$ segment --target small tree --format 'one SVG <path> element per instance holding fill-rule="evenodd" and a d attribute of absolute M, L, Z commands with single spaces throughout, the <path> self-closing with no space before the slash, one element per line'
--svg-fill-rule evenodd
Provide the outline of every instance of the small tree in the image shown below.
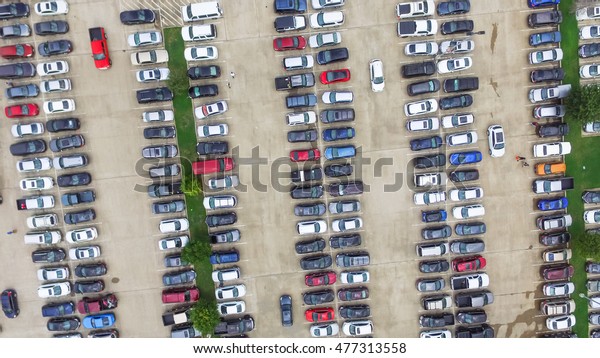
<path fill-rule="evenodd" d="M 189 86 L 189 80 L 185 71 L 171 71 L 169 75 L 169 79 L 167 80 L 167 84 L 170 89 L 177 95 L 185 95 Z"/>
<path fill-rule="evenodd" d="M 183 248 L 181 256 L 183 261 L 190 263 L 194 265 L 200 265 L 208 260 L 212 252 L 210 244 L 197 239 L 194 240 L 192 240 Z"/>
<path fill-rule="evenodd" d="M 600 234 L 594 234 L 586 233 L 576 238 L 580 243 L 584 254 L 589 257 L 590 256 L 597 257 L 600 253 Z"/>
<path fill-rule="evenodd" d="M 215 302 L 202 297 L 193 307 L 190 313 L 190 319 L 196 329 L 200 331 L 204 337 L 210 336 L 214 334 L 215 328 L 220 322 L 220 316 L 217 310 Z"/>
<path fill-rule="evenodd" d="M 193 175 L 191 174 L 187 174 L 183 176 L 181 184 L 181 190 L 187 195 L 191 196 L 195 196 L 199 195 L 202 191 L 202 189 L 199 184 L 199 180 Z"/>
<path fill-rule="evenodd" d="M 582 86 L 578 85 L 573 85 L 569 94 L 565 99 L 564 102 L 567 114 L 566 119 L 574 124 L 583 125 L 588 122 L 600 118 L 600 85 L 594 84 Z"/>

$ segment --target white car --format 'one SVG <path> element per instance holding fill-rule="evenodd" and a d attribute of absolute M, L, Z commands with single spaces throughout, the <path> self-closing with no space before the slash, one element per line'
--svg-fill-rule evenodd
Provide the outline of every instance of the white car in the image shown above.
<path fill-rule="evenodd" d="M 215 136 L 224 136 L 228 134 L 228 125 L 226 124 L 220 124 L 216 125 L 206 125 L 198 126 L 197 132 L 198 136 L 198 137 L 203 138 Z"/>
<path fill-rule="evenodd" d="M 434 330 L 422 331 L 420 334 L 420 338 L 452 338 L 452 335 L 450 330 L 446 329 L 436 329 L 438 330 Z"/>
<path fill-rule="evenodd" d="M 594 64 L 590 64 L 581 66 L 579 72 L 580 77 L 583 78 L 593 78 L 600 77 L 600 65 L 595 63 Z"/>
<path fill-rule="evenodd" d="M 189 226 L 189 221 L 185 218 L 177 218 L 174 219 L 161 220 L 159 224 L 159 229 L 161 233 L 173 233 L 180 232 L 188 230 Z"/>
<path fill-rule="evenodd" d="M 321 12 L 310 15 L 310 26 L 315 29 L 328 27 L 332 27 L 339 26 L 343 24 L 345 19 L 343 12 L 339 11 L 332 11 L 328 12 Z"/>
<path fill-rule="evenodd" d="M 406 121 L 406 129 L 411 132 L 424 131 L 438 130 L 440 123 L 438 117 L 432 117 L 428 118 L 420 118 Z"/>
<path fill-rule="evenodd" d="M 31 232 L 24 235 L 24 244 L 45 245 L 58 244 L 62 238 L 61 232 L 57 230 L 47 230 L 49 231 L 37 232 Z"/>
<path fill-rule="evenodd" d="M 41 16 L 58 15 L 67 14 L 69 11 L 69 7 L 67 2 L 63 0 L 55 0 L 53 1 L 48 1 L 40 2 L 36 3 L 34 7 L 36 14 Z"/>
<path fill-rule="evenodd" d="M 489 147 L 489 154 L 493 157 L 502 157 L 505 153 L 505 137 L 503 127 L 499 125 L 491 125 L 487 130 L 488 141 Z"/>
<path fill-rule="evenodd" d="M 554 331 L 559 330 L 563 330 L 568 329 L 574 326 L 576 321 L 575 315 L 566 315 L 556 316 L 550 317 L 546 319 L 546 327 L 549 329 Z"/>
<path fill-rule="evenodd" d="M 368 335 L 373 333 L 373 325 L 372 321 L 368 320 L 363 320 L 359 321 L 347 321 L 343 323 L 342 328 L 343 333 L 348 336 L 359 336 Z"/>
<path fill-rule="evenodd" d="M 383 71 L 383 64 L 381 60 L 377 59 L 374 59 L 369 62 L 371 88 L 373 92 L 380 92 L 384 90 L 385 84 L 385 79 Z"/>
<path fill-rule="evenodd" d="M 36 68 L 37 72 L 40 76 L 49 76 L 68 73 L 69 71 L 69 67 L 68 62 L 63 60 L 55 61 L 41 63 L 37 64 Z"/>
<path fill-rule="evenodd" d="M 434 112 L 438 110 L 438 103 L 436 99 L 428 99 L 414 102 L 410 102 L 404 105 L 404 111 L 406 116 L 412 116 L 425 114 Z"/>
<path fill-rule="evenodd" d="M 311 3 L 313 9 L 318 10 L 324 8 L 329 8 L 340 7 L 344 5 L 345 4 L 345 0 L 312 0 Z"/>
<path fill-rule="evenodd" d="M 566 113 L 566 106 L 562 105 L 547 105 L 545 106 L 538 106 L 534 108 L 533 113 L 534 118 L 538 119 L 547 118 L 563 117 Z"/>
<path fill-rule="evenodd" d="M 351 272 L 344 272 L 340 273 L 340 279 L 342 283 L 365 283 L 369 282 L 370 276 L 368 271 L 353 271 Z"/>
<path fill-rule="evenodd" d="M 236 187 L 239 183 L 239 178 L 235 175 L 227 175 L 222 178 L 212 178 L 208 180 L 208 187 L 211 189 L 219 189 L 232 187 Z"/>
<path fill-rule="evenodd" d="M 215 288 L 215 297 L 219 300 L 229 299 L 234 298 L 239 298 L 245 296 L 247 291 L 245 285 L 241 284 L 236 284 L 238 285 L 233 285 Z"/>
<path fill-rule="evenodd" d="M 29 135 L 37 135 L 45 133 L 44 124 L 35 122 L 37 123 L 26 123 L 28 124 L 23 123 L 15 124 L 11 126 L 11 133 L 13 137 L 18 138 Z"/>
<path fill-rule="evenodd" d="M 186 235 L 181 235 L 183 236 L 171 237 L 159 240 L 158 244 L 159 248 L 159 250 L 167 250 L 186 247 L 185 246 L 189 243 L 189 237 Z"/>
<path fill-rule="evenodd" d="M 322 220 L 316 220 L 312 221 L 305 221 L 297 223 L 297 230 L 298 234 L 303 235 L 311 234 L 322 233 L 326 232 L 328 227 L 326 221 Z"/>
<path fill-rule="evenodd" d="M 65 280 L 69 278 L 69 274 L 70 272 L 68 267 L 46 267 L 48 268 L 37 269 L 37 276 L 38 280 L 43 281 Z"/>
<path fill-rule="evenodd" d="M 469 113 L 458 113 L 460 114 L 455 114 L 442 117 L 442 127 L 445 129 L 454 128 L 466 125 L 473 124 L 474 122 L 474 118 L 473 114 Z"/>
<path fill-rule="evenodd" d="M 554 142 L 556 143 L 551 143 L 537 144 L 533 146 L 533 151 L 534 157 L 539 158 L 553 156 L 565 155 L 571 153 L 571 144 L 568 142 Z"/>
<path fill-rule="evenodd" d="M 68 91 L 72 89 L 72 87 L 70 79 L 57 79 L 53 80 L 45 80 L 40 83 L 40 89 L 42 93 L 56 93 Z"/>
<path fill-rule="evenodd" d="M 194 112 L 197 119 L 205 119 L 208 117 L 224 113 L 228 110 L 228 106 L 226 101 L 223 100 L 215 102 L 206 104 L 195 108 Z"/>
<path fill-rule="evenodd" d="M 450 134 L 446 136 L 446 142 L 448 146 L 455 146 L 471 144 L 476 143 L 478 139 L 477 133 L 474 131 L 469 131 L 465 132 L 462 132 Z"/>
<path fill-rule="evenodd" d="M 599 38 L 600 36 L 600 26 L 596 25 L 592 25 L 588 26 L 584 26 L 579 29 L 579 38 L 582 39 L 590 39 Z"/>
<path fill-rule="evenodd" d="M 234 208 L 237 204 L 237 198 L 233 195 L 217 195 L 215 196 L 206 196 L 203 201 L 203 204 L 206 210 L 212 210 L 228 208 Z"/>
<path fill-rule="evenodd" d="M 347 218 L 334 220 L 332 223 L 332 228 L 334 232 L 343 232 L 360 229 L 363 225 L 362 219 L 357 217 Z"/>
<path fill-rule="evenodd" d="M 243 301 L 227 301 L 229 302 L 218 303 L 217 305 L 217 309 L 219 313 L 221 316 L 234 315 L 239 314 L 245 312 L 245 307 L 246 309 L 245 302 Z"/>
<path fill-rule="evenodd" d="M 290 113 L 286 114 L 286 121 L 289 126 L 303 125 L 312 124 L 316 123 L 316 119 L 317 117 L 315 111 L 307 111 L 303 112 Z"/>
<path fill-rule="evenodd" d="M 327 104 L 348 103 L 353 102 L 353 92 L 349 91 L 327 91 L 323 93 L 322 98 L 323 103 Z"/>
<path fill-rule="evenodd" d="M 144 83 L 156 81 L 164 81 L 169 79 L 170 71 L 168 68 L 155 68 L 153 69 L 140 70 L 136 72 L 136 80 L 141 83 Z"/>
<path fill-rule="evenodd" d="M 89 228 L 84 228 L 68 231 L 66 233 L 65 238 L 67 242 L 71 243 L 75 243 L 87 241 L 92 241 L 98 237 L 97 229 L 94 227 L 87 227 Z"/>
<path fill-rule="evenodd" d="M 584 211 L 583 216 L 584 222 L 590 224 L 596 223 L 600 223 L 600 209 L 596 209 L 594 210 L 588 210 Z"/>
<path fill-rule="evenodd" d="M 543 288 L 543 292 L 545 296 L 560 296 L 572 294 L 576 288 L 572 282 L 557 282 L 555 283 L 548 283 L 544 284 Z"/>
<path fill-rule="evenodd" d="M 53 227 L 58 224 L 58 218 L 56 214 L 46 214 L 44 215 L 34 216 L 27 218 L 26 222 L 27 226 L 31 229 L 46 228 Z"/>
<path fill-rule="evenodd" d="M 217 283 L 221 283 L 227 281 L 235 280 L 239 279 L 241 275 L 240 270 L 238 267 L 232 267 L 226 269 L 216 270 L 212 272 L 212 276 L 213 282 Z"/>
<path fill-rule="evenodd" d="M 210 25 L 190 25 L 188 26 L 183 26 L 181 29 L 181 35 L 182 39 L 186 42 L 197 41 L 212 39 L 216 38 L 216 27 L 214 32 L 210 29 Z"/>
<path fill-rule="evenodd" d="M 593 309 L 597 309 L 600 308 L 600 296 L 592 296 L 588 302 L 588 306 Z"/>
<path fill-rule="evenodd" d="M 439 50 L 440 54 L 455 54 L 468 53 L 473 51 L 475 46 L 474 41 L 470 40 L 452 40 L 446 41 L 441 42 L 439 46 Z"/>
<path fill-rule="evenodd" d="M 96 258 L 101 255 L 101 251 L 99 246 L 80 246 L 82 247 L 71 248 L 69 251 L 69 258 L 72 260 L 83 260 L 87 259 Z"/>
<path fill-rule="evenodd" d="M 50 158 L 44 157 L 39 158 L 31 158 L 18 161 L 16 165 L 18 172 L 24 173 L 27 172 L 34 172 L 48 170 L 52 168 L 52 162 Z"/>
<path fill-rule="evenodd" d="M 54 181 L 52 177 L 36 177 L 32 178 L 27 178 L 20 180 L 19 185 L 21 189 L 26 191 L 29 190 L 45 190 L 50 189 L 54 187 Z"/>
<path fill-rule="evenodd" d="M 406 44 L 404 52 L 406 56 L 417 56 L 421 55 L 426 56 L 433 56 L 437 54 L 439 49 L 438 44 L 433 41 L 423 41 L 421 42 L 415 42 Z"/>
<path fill-rule="evenodd" d="M 151 51 L 136 52 L 131 54 L 130 58 L 132 65 L 140 65 L 153 64 L 164 63 L 168 62 L 169 58 L 168 52 L 165 50 L 149 50 Z"/>
<path fill-rule="evenodd" d="M 43 102 L 43 109 L 46 114 L 50 114 L 70 112 L 74 111 L 76 108 L 75 101 L 72 99 L 59 99 L 61 100 L 47 101 Z"/>
<path fill-rule="evenodd" d="M 446 201 L 446 192 L 426 192 L 424 193 L 415 193 L 413 200 L 416 205 L 426 205 L 438 203 Z"/>
<path fill-rule="evenodd" d="M 173 121 L 174 119 L 174 112 L 171 110 L 156 110 L 152 111 L 146 111 L 142 113 L 142 120 L 145 122 L 152 122 Z"/>
<path fill-rule="evenodd" d="M 549 250 L 545 251 L 542 255 L 544 262 L 548 262 L 549 263 L 554 262 L 565 261 L 571 259 L 572 255 L 572 253 L 571 249 L 556 249 L 554 250 Z M 584 212 L 584 216 L 585 218 L 585 214 Z"/>
<path fill-rule="evenodd" d="M 585 7 L 577 10 L 576 13 L 576 19 L 578 20 L 582 20 L 599 18 L 600 16 L 600 6 L 593 6 L 589 7 Z"/>
<path fill-rule="evenodd" d="M 59 297 L 69 295 L 71 292 L 71 287 L 69 282 L 58 282 L 56 283 L 46 284 L 38 287 L 38 295 L 40 298 L 44 298 Z"/>
<path fill-rule="evenodd" d="M 285 70 L 289 71 L 303 69 L 309 69 L 313 67 L 314 63 L 314 59 L 312 55 L 301 55 L 303 56 L 287 57 L 283 59 L 283 65 Z"/>
<path fill-rule="evenodd" d="M 185 48 L 184 52 L 184 56 L 187 61 L 195 61 L 214 60 L 218 58 L 218 49 L 214 46 L 205 46 L 203 47 L 191 47 Z"/>
<path fill-rule="evenodd" d="M 600 133 L 600 121 L 596 121 L 594 122 L 587 122 L 583 127 L 584 132 L 589 133 Z"/>
<path fill-rule="evenodd" d="M 563 51 L 559 48 L 554 48 L 556 49 L 542 50 L 538 51 L 534 51 L 529 54 L 529 60 L 530 64 L 536 64 L 548 62 L 559 61 L 563 60 Z"/>
<path fill-rule="evenodd" d="M 473 204 L 475 205 L 457 206 L 452 209 L 453 216 L 457 219 L 465 219 L 483 216 L 485 215 L 485 209 L 482 205 L 478 204 Z"/>
<path fill-rule="evenodd" d="M 462 71 L 468 69 L 472 66 L 472 57 L 462 57 L 460 58 L 456 58 L 445 60 L 439 61 L 437 64 L 437 69 L 439 74 L 451 73 L 453 72 Z"/>
<path fill-rule="evenodd" d="M 541 88 L 535 88 L 530 90 L 528 97 L 531 103 L 536 103 L 549 100 L 561 98 L 561 92 L 559 87 L 545 87 Z"/>
<path fill-rule="evenodd" d="M 315 35 L 310 36 L 308 40 L 309 46 L 312 48 L 319 48 L 324 46 L 328 46 L 335 45 L 341 43 L 342 37 L 340 32 L 330 32 L 326 33 L 319 33 Z"/>
<path fill-rule="evenodd" d="M 148 32 L 137 32 L 129 35 L 127 39 L 128 45 L 132 47 L 139 47 L 144 46 L 162 44 L 162 34 L 158 31 L 150 31 Z"/>
<path fill-rule="evenodd" d="M 450 200 L 455 201 L 462 201 L 478 199 L 482 198 L 484 195 L 483 189 L 479 187 L 470 187 L 468 188 L 454 189 L 449 191 Z"/>
<path fill-rule="evenodd" d="M 322 323 L 314 324 L 310 326 L 310 333 L 312 337 L 322 337 L 333 336 L 338 335 L 339 331 L 339 325 L 334 322 L 329 323 Z"/>

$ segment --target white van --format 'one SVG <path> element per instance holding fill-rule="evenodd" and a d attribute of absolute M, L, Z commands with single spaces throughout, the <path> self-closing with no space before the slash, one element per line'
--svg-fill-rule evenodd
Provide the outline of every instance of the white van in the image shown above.
<path fill-rule="evenodd" d="M 223 16 L 223 11 L 220 7 L 218 2 L 207 2 L 190 4 L 185 6 L 181 7 L 183 21 L 187 22 L 219 18 Z"/>
<path fill-rule="evenodd" d="M 60 242 L 62 237 L 60 231 L 56 230 L 51 231 L 39 232 L 33 232 L 29 233 L 24 236 L 24 243 L 27 244 L 45 245 L 56 244 Z"/>
<path fill-rule="evenodd" d="M 208 24 L 204 25 L 183 26 L 181 29 L 181 34 L 184 41 L 202 41 L 215 39 L 217 36 L 217 30 L 216 25 L 212 24 Z"/>
<path fill-rule="evenodd" d="M 288 57 L 284 58 L 283 63 L 285 70 L 289 71 L 293 70 L 306 69 L 312 68 L 314 64 L 314 59 L 312 55 L 301 55 L 303 56 L 292 57 Z"/>
<path fill-rule="evenodd" d="M 418 244 L 416 247 L 417 255 L 421 257 L 432 256 L 440 256 L 446 254 L 449 250 L 449 244 L 445 242 L 441 243 L 425 244 Z"/>

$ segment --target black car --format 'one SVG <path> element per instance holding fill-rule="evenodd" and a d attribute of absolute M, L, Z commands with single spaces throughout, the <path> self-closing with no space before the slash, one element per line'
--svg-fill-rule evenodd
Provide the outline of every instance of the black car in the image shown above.
<path fill-rule="evenodd" d="M 544 124 L 536 126 L 536 132 L 538 136 L 542 138 L 547 137 L 561 137 L 569 133 L 569 126 L 567 123 L 555 122 L 553 123 Z"/>
<path fill-rule="evenodd" d="M 64 215 L 64 219 L 65 223 L 70 224 L 77 224 L 94 220 L 96 217 L 95 210 L 93 209 L 88 209 L 84 210 L 75 212 L 70 212 Z"/>
<path fill-rule="evenodd" d="M 555 10 L 549 11 L 543 11 L 535 12 L 529 15 L 528 16 L 528 23 L 529 27 L 533 28 L 542 26 L 546 26 L 560 24 L 562 21 L 562 12 Z"/>
<path fill-rule="evenodd" d="M 66 257 L 66 252 L 62 249 L 43 249 L 32 252 L 32 261 L 35 263 L 53 263 L 63 261 Z"/>
<path fill-rule="evenodd" d="M 434 261 L 423 261 L 419 263 L 419 268 L 420 272 L 425 273 L 436 273 L 448 271 L 450 266 L 448 261 L 446 260 L 436 260 Z"/>
<path fill-rule="evenodd" d="M 18 63 L 12 64 L 0 65 L 0 79 L 10 79 L 32 77 L 36 75 L 36 69 L 34 65 L 30 63 L 25 62 L 23 63 Z"/>
<path fill-rule="evenodd" d="M 54 133 L 64 131 L 71 131 L 80 129 L 80 122 L 78 118 L 66 118 L 62 119 L 58 119 L 50 120 L 46 122 L 46 127 L 48 131 Z"/>
<path fill-rule="evenodd" d="M 353 172 L 353 166 L 350 164 L 332 164 L 334 165 L 329 165 L 325 167 L 324 172 L 326 176 L 331 177 L 350 176 Z"/>
<path fill-rule="evenodd" d="M 188 77 L 193 80 L 212 78 L 218 78 L 221 74 L 221 70 L 219 66 L 215 65 L 210 65 L 206 66 L 195 66 L 188 69 L 187 74 Z"/>
<path fill-rule="evenodd" d="M 443 88 L 446 93 L 452 92 L 456 92 L 476 90 L 479 88 L 479 84 L 478 77 L 464 77 L 458 78 L 448 79 L 444 80 Z"/>
<path fill-rule="evenodd" d="M 213 142 L 201 142 L 197 143 L 196 150 L 198 155 L 215 155 L 224 154 L 228 153 L 228 142 L 222 141 L 217 141 Z"/>
<path fill-rule="evenodd" d="M 455 331 L 455 338 L 494 338 L 495 335 L 492 327 L 486 324 L 483 324 L 478 326 L 462 327 L 457 327 Z"/>
<path fill-rule="evenodd" d="M 296 205 L 294 209 L 294 214 L 297 216 L 319 216 L 325 214 L 326 210 L 325 204 L 321 203 L 314 203 L 312 204 L 306 204 Z"/>
<path fill-rule="evenodd" d="M 312 142 L 317 140 L 318 138 L 318 134 L 317 130 L 313 129 L 308 129 L 310 130 L 306 130 L 292 131 L 288 132 L 287 137 L 288 142 L 292 143 L 297 142 Z"/>
<path fill-rule="evenodd" d="M 18 18 L 24 17 L 28 17 L 30 13 L 30 9 L 28 4 L 25 4 L 21 2 L 13 2 L 15 3 L 0 4 L 0 19 L 2 20 Z"/>
<path fill-rule="evenodd" d="M 591 44 L 586 44 L 579 47 L 578 53 L 581 58 L 595 57 L 600 55 L 600 43 L 589 43 Z"/>
<path fill-rule="evenodd" d="M 292 300 L 291 296 L 287 295 L 282 295 L 280 298 L 280 302 L 281 318 L 282 326 L 287 327 L 292 326 L 293 324 L 292 304 Z"/>
<path fill-rule="evenodd" d="M 144 128 L 143 134 L 145 139 L 168 138 L 174 138 L 176 135 L 176 131 L 174 126 L 160 126 L 154 127 Z"/>
<path fill-rule="evenodd" d="M 362 194 L 364 190 L 364 186 L 362 181 L 352 181 L 354 182 L 337 183 L 329 185 L 328 190 L 329 194 L 335 197 L 350 195 L 355 195 Z"/>
<path fill-rule="evenodd" d="M 452 232 L 452 228 L 448 225 L 443 225 L 445 226 L 428 227 L 424 229 L 422 229 L 421 234 L 423 239 L 427 240 L 431 240 L 447 238 L 451 236 Z"/>
<path fill-rule="evenodd" d="M 139 104 L 150 103 L 165 101 L 170 101 L 173 99 L 173 95 L 170 89 L 166 87 L 158 87 L 160 88 L 155 88 L 139 90 L 136 93 L 137 100 Z"/>
<path fill-rule="evenodd" d="M 536 83 L 547 81 L 560 81 L 564 79 L 564 70 L 561 68 L 555 68 L 551 69 L 545 69 L 535 70 L 531 71 L 530 76 L 531 82 Z"/>
<path fill-rule="evenodd" d="M 155 198 L 174 195 L 182 194 L 183 192 L 181 189 L 181 182 L 176 183 L 156 184 L 149 185 L 147 191 L 149 196 Z"/>
<path fill-rule="evenodd" d="M 439 136 L 431 136 L 433 137 L 428 137 L 415 139 L 410 141 L 410 147 L 412 151 L 418 151 L 422 150 L 439 148 L 442 144 L 442 138 Z"/>
<path fill-rule="evenodd" d="M 471 223 L 462 224 L 458 224 L 455 226 L 455 230 L 456 234 L 461 236 L 474 235 L 484 234 L 486 231 L 486 227 L 485 223 L 481 222 L 469 222 Z"/>
<path fill-rule="evenodd" d="M 81 264 L 75 267 L 74 272 L 76 276 L 82 278 L 102 276 L 107 273 L 107 268 L 105 264 L 101 263 L 97 263 L 95 264 Z"/>
<path fill-rule="evenodd" d="M 342 318 L 348 319 L 352 319 L 365 318 L 370 316 L 370 307 L 367 305 L 354 305 L 350 306 L 340 306 L 339 313 Z"/>
<path fill-rule="evenodd" d="M 565 244 L 569 242 L 571 237 L 569 232 L 557 232 L 556 233 L 542 234 L 540 235 L 539 240 L 542 245 L 547 246 L 552 246 Z"/>
<path fill-rule="evenodd" d="M 343 108 L 341 109 L 337 109 L 325 110 L 320 113 L 320 118 L 321 122 L 326 123 L 343 122 L 350 121 L 354 121 L 355 115 L 354 109 L 350 108 Z"/>
<path fill-rule="evenodd" d="M 487 321 L 487 313 L 483 310 L 475 310 L 471 311 L 459 312 L 456 316 L 457 323 L 468 324 L 476 324 L 483 323 Z"/>
<path fill-rule="evenodd" d="M 454 325 L 454 318 L 453 314 L 449 313 L 442 313 L 444 314 L 426 315 L 421 315 L 419 319 L 419 323 L 421 327 L 426 327 L 430 328 L 441 327 L 447 326 Z"/>
<path fill-rule="evenodd" d="M 462 182 L 478 180 L 479 178 L 479 173 L 477 169 L 473 169 L 471 170 L 457 170 L 450 173 L 449 177 L 451 181 L 456 182 Z"/>
<path fill-rule="evenodd" d="M 445 35 L 447 34 L 451 34 L 467 32 L 473 31 L 474 26 L 474 22 L 471 20 L 457 20 L 453 21 L 444 22 L 441 27 L 441 33 Z"/>
<path fill-rule="evenodd" d="M 409 84 L 407 87 L 407 91 L 410 96 L 414 96 L 426 93 L 431 93 L 439 91 L 440 87 L 440 81 L 436 79 L 430 80 Z"/>
<path fill-rule="evenodd" d="M 353 234 L 351 235 L 344 235 L 334 236 L 330 237 L 329 242 L 331 248 L 338 249 L 342 249 L 351 247 L 360 246 L 361 244 L 361 234 Z"/>
<path fill-rule="evenodd" d="M 74 292 L 77 293 L 95 293 L 103 291 L 105 286 L 103 280 L 94 280 L 90 281 L 76 281 L 73 286 L 74 288 Z"/>
<path fill-rule="evenodd" d="M 324 190 L 322 185 L 314 185 L 316 186 L 298 187 L 294 187 L 290 193 L 292 198 L 295 199 L 319 198 L 323 196 Z"/>
<path fill-rule="evenodd" d="M 120 13 L 120 21 L 125 25 L 132 25 L 150 23 L 154 23 L 156 17 L 154 11 L 147 9 L 140 9 L 134 10 L 124 11 Z"/>
<path fill-rule="evenodd" d="M 304 257 L 300 260 L 300 267 L 305 270 L 311 270 L 324 269 L 329 267 L 332 265 L 333 261 L 330 255 L 326 254 L 321 254 L 323 255 L 319 255 Z M 321 245 L 325 245 L 324 239 Z"/>
<path fill-rule="evenodd" d="M 462 14 L 466 13 L 470 11 L 470 0 L 454 0 L 452 1 L 447 1 L 438 3 L 437 8 L 437 14 L 440 16 L 451 15 Z"/>
<path fill-rule="evenodd" d="M 76 317 L 66 317 L 62 318 L 53 318 L 47 321 L 47 329 L 50 331 L 69 331 L 78 329 L 80 325 L 80 319 Z"/>
<path fill-rule="evenodd" d="M 447 214 L 445 210 L 441 209 L 437 209 L 437 210 L 426 211 L 422 211 L 422 221 L 426 223 L 439 222 L 445 221 L 447 216 Z"/>
<path fill-rule="evenodd" d="M 317 64 L 323 65 L 335 62 L 344 61 L 349 58 L 349 53 L 347 48 L 343 47 L 344 48 L 337 48 L 325 50 L 318 52 L 317 57 Z"/>
<path fill-rule="evenodd" d="M 435 167 L 443 167 L 446 163 L 446 159 L 445 155 L 441 154 L 431 154 L 433 155 L 422 156 L 414 158 L 413 164 L 415 168 L 419 169 L 423 169 Z"/>
<path fill-rule="evenodd" d="M 70 53 L 72 50 L 72 45 L 71 41 L 67 40 L 58 40 L 54 41 L 50 41 L 41 43 L 38 46 L 38 53 L 43 56 L 51 56 Z"/>
<path fill-rule="evenodd" d="M 316 305 L 331 302 L 335 299 L 334 294 L 332 290 L 323 290 L 317 291 L 307 292 L 303 294 L 303 302 L 308 305 Z"/>
<path fill-rule="evenodd" d="M 8 87 L 5 91 L 5 96 L 6 94 L 7 99 L 15 99 L 35 97 L 39 95 L 39 87 L 34 84 L 29 84 L 25 85 Z"/>
<path fill-rule="evenodd" d="M 218 95 L 219 91 L 218 90 L 218 86 L 213 84 L 209 84 L 211 85 L 205 85 L 193 86 L 188 89 L 188 97 L 193 98 L 210 97 Z"/>
<path fill-rule="evenodd" d="M 81 135 L 72 135 L 70 136 L 57 138 L 50 141 L 50 149 L 54 152 L 59 152 L 64 150 L 82 147 L 85 143 L 84 137 Z"/>
<path fill-rule="evenodd" d="M 10 151 L 13 156 L 25 156 L 31 154 L 38 153 L 42 153 L 46 151 L 46 143 L 40 139 L 35 140 L 25 141 L 15 143 L 10 146 Z"/>
<path fill-rule="evenodd" d="M 297 242 L 295 246 L 295 250 L 297 254 L 305 254 L 317 252 L 320 252 L 324 250 L 326 246 L 325 240 L 321 239 L 315 239 L 313 240 L 303 241 Z"/>
<path fill-rule="evenodd" d="M 600 203 L 600 191 L 584 191 L 582 197 L 583 202 L 588 204 L 595 203 Z"/>
<path fill-rule="evenodd" d="M 59 187 L 69 187 L 87 185 L 91 182 L 92 179 L 90 174 L 86 172 L 80 172 L 82 173 L 77 173 L 61 175 L 57 177 L 57 183 Z"/>
<path fill-rule="evenodd" d="M 67 22 L 60 20 L 55 21 L 47 21 L 43 22 L 35 23 L 34 28 L 36 35 L 42 36 L 58 34 L 66 34 L 69 30 L 69 26 Z"/>
<path fill-rule="evenodd" d="M 196 272 L 192 269 L 189 269 L 181 271 L 174 271 L 176 272 L 171 271 L 163 275 L 162 279 L 163 285 L 167 286 L 171 286 L 184 284 L 193 281 L 196 277 Z"/>
<path fill-rule="evenodd" d="M 210 227 L 215 227 L 234 224 L 237 220 L 237 216 L 236 213 L 232 212 L 225 212 L 227 213 L 211 215 L 207 215 L 205 221 L 209 228 Z"/>
<path fill-rule="evenodd" d="M 430 76 L 434 74 L 436 70 L 435 62 L 431 61 L 426 61 L 419 63 L 414 63 L 403 65 L 401 68 L 401 73 L 402 77 L 407 78 L 417 77 L 422 76 Z"/>
<path fill-rule="evenodd" d="M 16 318 L 20 312 L 17 299 L 17 292 L 12 289 L 5 289 L 0 295 L 0 302 L 3 312 L 7 318 Z"/>
<path fill-rule="evenodd" d="M 365 299 L 369 297 L 369 292 L 368 288 L 361 286 L 357 287 L 340 289 L 337 293 L 338 299 L 342 301 L 351 301 Z"/>
<path fill-rule="evenodd" d="M 473 97 L 468 94 L 462 95 L 442 98 L 439 102 L 440 109 L 447 110 L 447 109 L 462 108 L 471 106 L 473 102 Z"/>
<path fill-rule="evenodd" d="M 317 167 L 317 168 L 302 170 L 292 171 L 290 175 L 292 182 L 302 182 L 307 181 L 318 180 L 322 179 L 323 172 L 322 172 L 321 168 Z"/>

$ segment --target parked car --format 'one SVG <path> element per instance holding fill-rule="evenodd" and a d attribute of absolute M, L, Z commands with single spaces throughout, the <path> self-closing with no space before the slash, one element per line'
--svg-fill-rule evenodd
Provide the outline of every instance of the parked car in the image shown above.
<path fill-rule="evenodd" d="M 426 81 L 418 82 L 407 85 L 407 91 L 410 96 L 414 96 L 426 93 L 431 93 L 439 91 L 440 87 L 440 82 L 436 79 L 432 79 Z"/>
<path fill-rule="evenodd" d="M 564 79 L 564 70 L 560 68 L 554 68 L 550 69 L 533 70 L 530 75 L 530 79 L 532 83 L 548 82 L 555 81 L 560 81 Z"/>
<path fill-rule="evenodd" d="M 317 53 L 317 64 L 324 65 L 335 62 L 344 61 L 348 59 L 349 57 L 348 49 L 344 47 L 342 48 L 338 48 L 327 50 L 323 50 Z"/>
<path fill-rule="evenodd" d="M 545 280 L 555 280 L 568 279 L 573 276 L 574 272 L 573 266 L 562 264 L 564 265 L 546 266 L 542 266 L 540 273 Z"/>
<path fill-rule="evenodd" d="M 462 108 L 471 106 L 473 102 L 473 97 L 469 94 L 465 94 L 461 95 L 441 98 L 439 102 L 439 108 L 443 110 L 458 108 Z"/>
<path fill-rule="evenodd" d="M 410 147 L 412 151 L 419 151 L 429 149 L 433 149 L 438 148 L 442 145 L 442 141 L 441 137 L 437 136 L 428 137 L 415 139 L 410 141 Z"/>
<path fill-rule="evenodd" d="M 535 33 L 529 36 L 529 42 L 530 46 L 538 46 L 548 44 L 561 43 L 561 33 L 558 31 L 549 31 L 547 32 Z M 580 35 L 581 37 L 581 30 Z"/>

